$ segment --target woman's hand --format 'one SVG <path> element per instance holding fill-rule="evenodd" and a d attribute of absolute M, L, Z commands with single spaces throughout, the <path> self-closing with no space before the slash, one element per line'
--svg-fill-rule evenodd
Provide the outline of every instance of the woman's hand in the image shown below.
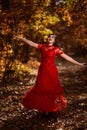
<path fill-rule="evenodd" d="M 13 39 L 22 40 L 23 38 L 23 37 L 15 35 L 14 34 Z"/>
<path fill-rule="evenodd" d="M 83 66 L 87 66 L 87 63 L 80 63 L 79 65 L 85 67 Z"/>

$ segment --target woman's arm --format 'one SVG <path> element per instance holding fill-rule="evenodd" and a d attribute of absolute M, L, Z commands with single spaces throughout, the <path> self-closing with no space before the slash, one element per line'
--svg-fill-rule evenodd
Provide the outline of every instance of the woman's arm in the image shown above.
<path fill-rule="evenodd" d="M 68 61 L 72 63 L 80 66 L 84 66 L 86 64 L 84 63 L 80 63 L 69 56 L 64 53 L 60 55 L 62 56 L 60 57 L 62 57 Z"/>
<path fill-rule="evenodd" d="M 19 36 L 14 36 L 14 39 L 22 40 L 24 42 L 29 45 L 33 47 L 38 48 L 38 44 L 31 41 L 25 38 L 23 38 Z"/>

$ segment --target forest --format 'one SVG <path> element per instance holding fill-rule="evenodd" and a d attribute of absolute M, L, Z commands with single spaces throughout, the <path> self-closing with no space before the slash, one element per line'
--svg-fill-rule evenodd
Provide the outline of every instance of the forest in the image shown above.
<path fill-rule="evenodd" d="M 59 75 L 60 77 L 61 83 L 65 90 L 65 95 L 67 99 L 68 103 L 67 104 L 67 108 L 63 111 L 51 117 L 46 117 L 42 118 L 40 114 L 36 111 L 32 110 L 33 111 L 26 110 L 21 103 L 21 99 L 24 94 L 31 86 L 35 84 L 35 81 L 37 76 L 38 70 L 41 60 L 41 56 L 39 52 L 34 48 L 29 46 L 23 42 L 14 39 L 13 36 L 18 35 L 21 37 L 25 37 L 36 43 L 46 43 L 48 35 L 52 33 L 56 34 L 56 46 L 59 46 L 64 52 L 80 62 L 87 62 L 87 0 L 13 0 L 0 0 L 0 130 L 60 130 L 87 130 L 87 66 L 81 67 L 72 64 L 59 57 L 55 62 L 59 71 Z M 57 120 L 54 119 L 57 117 Z"/>

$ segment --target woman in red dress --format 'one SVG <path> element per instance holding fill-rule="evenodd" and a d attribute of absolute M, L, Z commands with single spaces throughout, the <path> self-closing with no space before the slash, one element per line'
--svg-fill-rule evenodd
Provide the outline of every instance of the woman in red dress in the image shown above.
<path fill-rule="evenodd" d="M 23 41 L 29 45 L 34 47 L 41 51 L 42 61 L 38 71 L 38 74 L 36 82 L 34 86 L 24 95 L 23 100 L 23 104 L 26 108 L 31 109 L 36 109 L 42 112 L 57 112 L 62 110 L 66 108 L 66 98 L 64 97 L 64 93 L 63 89 L 60 84 L 60 82 L 58 76 L 58 71 L 54 62 L 55 60 L 56 55 L 60 56 L 69 61 L 80 66 L 83 66 L 84 64 L 85 63 L 80 63 L 76 61 L 69 56 L 67 55 L 62 51 L 61 51 L 59 47 L 54 46 L 55 39 L 55 35 L 54 34 L 50 34 L 48 37 L 48 44 L 38 44 L 26 39 L 27 38 L 22 38 L 18 36 L 15 36 L 15 38 Z"/>

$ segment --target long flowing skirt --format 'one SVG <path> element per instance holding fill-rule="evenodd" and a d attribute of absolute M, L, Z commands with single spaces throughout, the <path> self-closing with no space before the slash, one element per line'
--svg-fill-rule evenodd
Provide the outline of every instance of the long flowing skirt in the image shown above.
<path fill-rule="evenodd" d="M 39 68 L 38 73 L 37 79 L 35 85 L 29 89 L 29 91 L 24 95 L 23 100 L 23 104 L 26 108 L 31 109 L 36 109 L 43 112 L 57 112 L 62 110 L 66 108 L 66 98 L 65 98 L 63 93 L 63 89 L 60 84 L 60 82 L 58 76 L 58 71 L 55 65 L 56 64 L 48 64 L 42 63 Z"/>

